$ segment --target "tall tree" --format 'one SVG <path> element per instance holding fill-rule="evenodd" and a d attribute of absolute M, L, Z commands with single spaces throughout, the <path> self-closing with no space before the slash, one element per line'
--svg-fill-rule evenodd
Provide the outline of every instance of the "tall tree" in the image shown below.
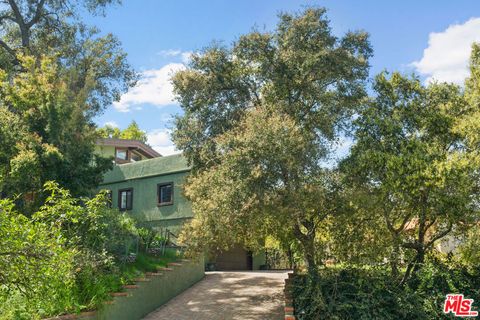
<path fill-rule="evenodd" d="M 471 224 L 476 214 L 474 203 L 478 197 L 474 175 L 476 168 L 465 148 L 466 136 L 456 130 L 457 120 L 469 108 L 459 87 L 449 84 L 434 84 L 424 87 L 417 78 L 406 78 L 395 72 L 389 77 L 383 73 L 376 77 L 374 84 L 375 97 L 368 101 L 356 120 L 355 143 L 348 158 L 343 162 L 343 169 L 350 174 L 351 179 L 367 190 L 371 200 L 375 203 L 369 213 L 372 217 L 376 215 L 381 226 L 377 230 L 386 230 L 390 236 L 391 255 L 390 260 L 394 277 L 399 273 L 398 266 L 403 253 L 408 260 L 402 282 L 406 281 L 410 275 L 420 268 L 427 253 L 432 250 L 437 241 Z M 357 202 L 360 207 L 366 206 Z M 368 223 L 374 223 L 373 219 Z"/>
<path fill-rule="evenodd" d="M 206 248 L 225 250 L 235 243 L 241 243 L 258 250 L 267 236 L 272 236 L 279 241 L 284 248 L 300 248 L 299 252 L 308 264 L 311 273 L 315 275 L 315 269 L 325 256 L 323 249 L 327 222 L 339 212 L 342 205 L 341 190 L 335 174 L 329 170 L 317 167 L 313 134 L 305 136 L 300 127 L 290 117 L 271 108 L 256 108 L 249 111 L 238 127 L 215 138 L 216 147 L 223 152 L 221 162 L 189 177 L 186 192 L 187 197 L 193 200 L 194 220 L 183 232 L 183 240 L 190 244 L 190 249 L 198 249 L 201 253 Z"/>
<path fill-rule="evenodd" d="M 40 66 L 36 65 L 36 59 L 31 57 L 21 57 L 21 65 L 27 70 L 12 78 L 0 69 L 0 139 L 2 146 L 0 161 L 0 191 L 3 196 L 32 193 L 37 195 L 36 200 L 41 202 L 41 189 L 46 181 L 55 180 L 75 194 L 86 195 L 101 182 L 103 172 L 112 166 L 109 160 L 94 156 L 95 131 L 93 124 L 87 120 L 74 101 L 70 99 L 70 92 L 63 78 L 58 76 L 58 67 L 52 59 L 44 58 Z"/>
<path fill-rule="evenodd" d="M 142 141 L 145 144 L 147 140 L 147 136 L 145 131 L 141 130 L 137 123 L 133 120 L 125 130 L 121 130 L 108 124 L 101 128 L 97 129 L 97 133 L 104 138 L 112 138 L 129 139 Z"/>
<path fill-rule="evenodd" d="M 292 192 L 297 191 L 321 188 L 318 184 L 313 183 L 321 171 L 321 163 L 329 153 L 331 144 L 338 136 L 339 130 L 347 123 L 359 102 L 365 95 L 364 81 L 368 74 L 368 60 L 372 53 L 366 32 L 350 32 L 339 39 L 332 34 L 324 8 L 306 10 L 298 14 L 281 14 L 275 32 L 264 32 L 254 31 L 240 37 L 231 48 L 215 44 L 193 57 L 189 68 L 176 74 L 173 78 L 174 89 L 185 114 L 176 119 L 176 127 L 173 133 L 173 140 L 193 165 L 193 172 L 201 179 L 203 171 L 220 166 L 228 166 L 229 148 L 238 144 L 219 144 L 223 136 L 233 132 L 242 138 L 242 131 L 255 109 L 262 109 L 290 122 L 289 130 L 295 130 L 310 148 L 301 149 L 296 156 L 297 166 L 290 164 L 284 168 L 270 163 L 271 152 L 259 148 L 259 155 L 263 152 L 269 165 L 245 157 L 247 168 L 257 165 L 270 172 L 272 176 L 265 187 L 292 185 Z M 296 236 L 304 250 L 305 258 L 313 271 L 316 264 L 312 245 L 316 236 L 316 213 L 309 214 L 306 206 L 286 206 L 278 201 L 276 209 L 270 211 L 289 215 Z M 265 139 L 274 143 L 276 134 L 281 134 L 283 129 L 270 132 L 265 127 Z M 211 194 L 212 205 L 197 210 L 211 210 L 212 215 L 222 203 L 215 202 Z M 254 144 L 256 137 L 245 142 Z M 194 206 L 198 198 L 192 195 Z M 215 228 L 210 223 L 202 227 Z M 279 141 L 288 142 L 279 137 Z M 252 223 L 253 227 L 262 227 Z M 254 152 L 247 154 L 254 156 Z M 267 196 L 266 192 L 260 196 Z M 260 202 L 267 200 L 260 198 Z"/>
<path fill-rule="evenodd" d="M 9 146 L 2 144 L 0 153 L 7 155 L 0 164 L 2 168 L 2 195 L 39 192 L 44 181 L 53 179 L 59 181 L 63 187 L 70 189 L 74 195 L 86 195 L 101 181 L 103 173 L 110 166 L 105 161 L 94 156 L 94 125 L 92 118 L 119 97 L 121 93 L 134 84 L 136 76 L 129 65 L 117 39 L 110 34 L 101 37 L 96 29 L 87 27 L 80 19 L 80 11 L 84 8 L 95 14 L 101 14 L 107 5 L 118 2 L 114 0 L 88 0 L 83 2 L 58 0 L 0 0 L 0 27 L 1 109 L 6 118 L 15 119 L 13 123 L 2 123 L 2 130 L 5 134 L 4 138 L 11 142 Z M 35 179 L 22 179 L 14 178 L 22 176 L 19 163 L 35 172 Z M 8 130 L 13 127 L 23 133 L 12 139 Z"/>
<path fill-rule="evenodd" d="M 22 54 L 34 56 L 40 58 L 44 55 L 57 58 L 57 63 L 63 67 L 62 72 L 65 79 L 69 79 L 68 84 L 70 90 L 76 94 L 74 96 L 83 107 L 85 112 L 89 112 L 93 115 L 119 97 L 120 93 L 135 82 L 135 74 L 126 61 L 126 54 L 122 51 L 119 41 L 112 35 L 99 36 L 99 32 L 96 28 L 88 27 L 81 21 L 79 13 L 83 7 L 94 14 L 101 14 L 108 4 L 120 2 L 116 0 L 84 0 L 80 6 L 77 1 L 65 0 L 3 0 L 1 9 L 0 22 L 0 47 L 2 52 L 0 61 L 2 69 L 14 72 L 20 70 L 18 55 Z"/>

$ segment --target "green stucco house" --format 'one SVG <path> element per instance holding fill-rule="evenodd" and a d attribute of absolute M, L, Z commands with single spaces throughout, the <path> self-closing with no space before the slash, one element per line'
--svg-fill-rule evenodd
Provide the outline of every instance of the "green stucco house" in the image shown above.
<path fill-rule="evenodd" d="M 106 173 L 100 188 L 108 190 L 111 197 L 112 207 L 129 213 L 140 222 L 159 229 L 167 229 L 174 234 L 178 234 L 184 224 L 194 217 L 190 203 L 183 194 L 183 187 L 185 180 L 191 169 L 186 160 L 181 154 L 166 156 L 156 155 L 151 152 L 149 147 L 138 141 L 133 144 L 131 139 L 126 142 L 119 139 L 108 140 L 103 138 L 100 142 L 103 149 L 97 144 L 97 152 L 114 160 L 115 164 L 112 170 Z M 264 262 L 263 255 L 254 255 L 249 251 L 241 247 L 236 247 L 227 252 L 214 253 L 211 262 L 215 263 L 218 270 L 249 270 L 258 269 Z M 129 159 L 128 154 L 134 153 L 143 155 L 143 159 Z M 121 155 L 115 150 L 122 150 Z M 127 154 L 124 159 L 124 150 Z M 111 150 L 108 154 L 105 150 Z M 119 155 L 123 159 L 118 159 Z"/>
<path fill-rule="evenodd" d="M 181 192 L 185 178 L 190 170 L 184 157 L 180 155 L 165 156 L 114 166 L 113 170 L 106 173 L 100 188 L 110 190 L 112 206 L 122 211 L 127 211 L 139 221 L 146 223 L 154 227 L 165 227 L 175 233 L 179 231 L 183 223 L 193 216 L 190 204 Z"/>

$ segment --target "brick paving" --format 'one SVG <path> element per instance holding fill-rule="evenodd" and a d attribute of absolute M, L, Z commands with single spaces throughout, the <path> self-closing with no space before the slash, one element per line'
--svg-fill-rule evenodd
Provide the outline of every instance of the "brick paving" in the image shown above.
<path fill-rule="evenodd" d="M 284 318 L 284 298 L 283 294 L 284 280 L 287 276 L 287 272 L 273 271 L 261 271 L 257 272 L 207 272 L 204 279 L 147 316 L 143 320 L 243 320 L 247 319 L 264 320 L 276 320 Z"/>

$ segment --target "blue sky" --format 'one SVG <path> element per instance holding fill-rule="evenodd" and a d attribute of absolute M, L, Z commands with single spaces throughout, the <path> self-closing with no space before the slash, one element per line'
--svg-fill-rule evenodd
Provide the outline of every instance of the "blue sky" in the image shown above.
<path fill-rule="evenodd" d="M 87 23 L 98 26 L 103 33 L 111 32 L 119 38 L 131 64 L 143 76 L 138 86 L 122 97 L 121 102 L 109 107 L 96 121 L 100 125 L 111 123 L 124 129 L 133 119 L 148 133 L 150 144 L 163 154 L 171 154 L 174 150 L 169 138 L 172 114 L 180 113 L 181 109 L 171 100 L 171 87 L 167 81 L 171 72 L 183 68 L 189 53 L 200 49 L 216 39 L 228 44 L 242 34 L 248 32 L 255 26 L 260 29 L 273 30 L 280 11 L 294 12 L 309 6 L 326 6 L 334 34 L 340 35 L 349 30 L 363 29 L 370 33 L 374 54 L 371 64 L 371 76 L 383 70 L 397 70 L 407 73 L 418 72 L 427 83 L 433 79 L 461 83 L 466 74 L 466 65 L 470 46 L 473 41 L 480 41 L 480 0 L 453 1 L 441 0 L 432 1 L 340 0 L 310 1 L 276 0 L 237 1 L 217 0 L 208 1 L 154 0 L 123 0 L 123 5 L 109 8 L 105 17 L 87 17 Z"/>

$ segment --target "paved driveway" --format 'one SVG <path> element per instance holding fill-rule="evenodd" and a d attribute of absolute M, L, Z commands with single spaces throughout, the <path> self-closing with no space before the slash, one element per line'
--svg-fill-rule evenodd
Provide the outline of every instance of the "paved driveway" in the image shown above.
<path fill-rule="evenodd" d="M 207 272 L 205 279 L 201 281 L 143 319 L 150 320 L 239 320 L 249 319 L 262 320 L 284 319 L 283 308 L 284 304 L 283 291 L 284 280 L 287 276 L 287 272 L 265 271 L 257 272 Z"/>

